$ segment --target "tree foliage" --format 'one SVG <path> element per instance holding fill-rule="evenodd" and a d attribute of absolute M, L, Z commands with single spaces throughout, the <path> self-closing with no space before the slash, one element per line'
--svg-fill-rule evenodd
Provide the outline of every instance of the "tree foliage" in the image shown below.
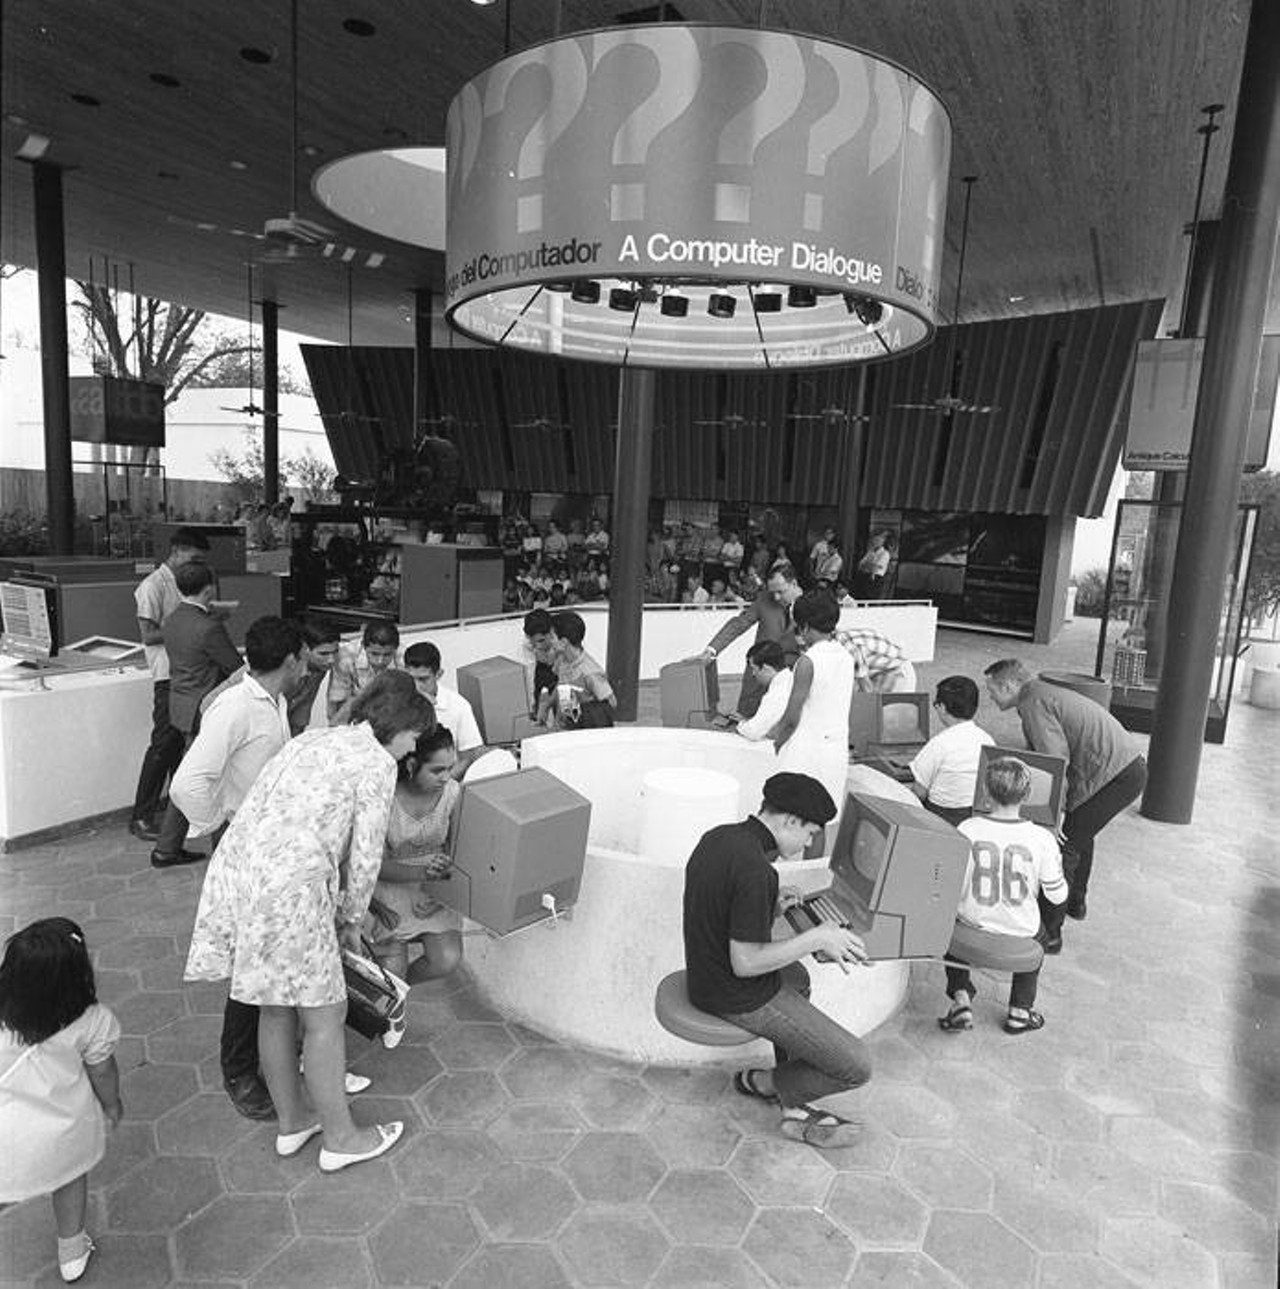
<path fill-rule="evenodd" d="M 1241 502 L 1258 504 L 1260 508 L 1255 536 L 1246 610 L 1250 618 L 1257 619 L 1280 610 L 1280 473 L 1273 471 L 1262 471 L 1244 476 L 1241 489 Z"/>
<path fill-rule="evenodd" d="M 264 495 L 265 471 L 262 439 L 256 434 L 248 430 L 244 436 L 244 450 L 238 454 L 224 448 L 216 449 L 209 457 L 211 465 L 233 487 L 240 501 L 261 501 Z M 292 456 L 281 456 L 279 463 L 278 490 L 282 492 L 291 485 L 304 489 L 308 500 L 323 501 L 332 492 L 335 472 L 310 449 L 306 448 L 303 452 Z"/>

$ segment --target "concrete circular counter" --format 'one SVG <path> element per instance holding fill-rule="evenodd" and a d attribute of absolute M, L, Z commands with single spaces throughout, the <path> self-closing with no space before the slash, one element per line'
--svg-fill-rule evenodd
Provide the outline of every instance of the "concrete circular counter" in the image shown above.
<path fill-rule="evenodd" d="M 522 764 L 547 769 L 593 802 L 590 834 L 579 900 L 569 913 L 500 939 L 474 936 L 467 939 L 467 963 L 483 995 L 502 1014 L 547 1035 L 628 1060 L 677 1065 L 769 1062 L 771 1050 L 765 1042 L 732 1049 L 700 1048 L 664 1031 L 653 1016 L 653 1000 L 660 979 L 684 965 L 681 925 L 684 865 L 700 834 L 714 824 L 741 819 L 759 806 L 763 783 L 777 764 L 771 747 L 715 731 L 619 727 L 544 735 L 523 743 Z M 852 1031 L 864 1035 L 894 1013 L 905 996 L 909 971 L 906 962 L 884 962 L 844 974 L 838 966 L 805 959 L 816 1003 Z M 781 882 L 813 891 L 827 885 L 826 860 L 779 862 Z M 724 774 L 738 783 L 736 802 L 724 789 Z M 673 792 L 684 792 L 686 806 L 673 805 Z"/>

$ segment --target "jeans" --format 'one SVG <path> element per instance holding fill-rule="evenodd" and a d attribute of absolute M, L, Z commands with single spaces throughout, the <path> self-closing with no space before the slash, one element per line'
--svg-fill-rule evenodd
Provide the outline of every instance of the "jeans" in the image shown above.
<path fill-rule="evenodd" d="M 259 1007 L 244 1003 L 229 997 L 224 1012 L 224 1019 L 220 1042 L 220 1063 L 224 1080 L 230 1081 L 249 1075 L 259 1076 L 258 1033 Z"/>
<path fill-rule="evenodd" d="M 169 681 L 155 681 L 153 691 L 153 720 L 151 738 L 145 753 L 139 775 L 132 815 L 133 819 L 152 823 L 158 811 L 166 782 L 181 761 L 185 748 L 184 735 L 172 725 L 169 716 Z"/>
<path fill-rule="evenodd" d="M 1039 967 L 1032 971 L 1013 973 L 1008 1006 L 1012 1008 L 1030 1009 L 1035 1002 L 1038 984 Z M 957 990 L 963 990 L 972 997 L 974 993 L 968 967 L 947 965 L 945 969 L 946 977 L 946 992 L 948 997 L 954 999 Z"/>
<path fill-rule="evenodd" d="M 831 1094 L 859 1087 L 868 1081 L 872 1072 L 866 1044 L 809 1002 L 809 976 L 803 967 L 795 962 L 782 970 L 782 987 L 765 1005 L 745 1013 L 723 1013 L 724 1018 L 774 1043 L 775 1053 L 774 1086 L 782 1107 L 801 1106 Z"/>

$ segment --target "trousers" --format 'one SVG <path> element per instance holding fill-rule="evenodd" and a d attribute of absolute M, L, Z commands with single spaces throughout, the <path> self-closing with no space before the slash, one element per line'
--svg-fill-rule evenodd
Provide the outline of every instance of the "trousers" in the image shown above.
<path fill-rule="evenodd" d="M 810 982 L 805 968 L 796 962 L 781 970 L 782 986 L 770 1001 L 746 1013 L 723 1013 L 724 1018 L 773 1043 L 775 1053 L 774 1086 L 782 1107 L 800 1106 L 829 1095 L 862 1086 L 871 1076 L 870 1057 L 865 1043 L 809 1002 Z"/>
<path fill-rule="evenodd" d="M 185 739 L 181 731 L 172 725 L 169 714 L 169 680 L 155 681 L 153 691 L 152 734 L 140 770 L 132 815 L 133 819 L 152 823 L 157 813 L 167 780 L 177 768 L 185 750 Z"/>

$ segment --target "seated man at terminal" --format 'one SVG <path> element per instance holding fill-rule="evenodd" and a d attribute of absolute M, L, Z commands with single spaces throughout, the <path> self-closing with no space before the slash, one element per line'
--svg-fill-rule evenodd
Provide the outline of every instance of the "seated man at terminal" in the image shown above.
<path fill-rule="evenodd" d="M 360 645 L 342 647 L 331 669 L 327 702 L 329 725 L 345 724 L 348 720 L 351 703 L 363 688 L 378 674 L 398 666 L 399 633 L 395 624 L 388 621 L 374 621 L 366 624 Z"/>
<path fill-rule="evenodd" d="M 857 934 L 833 923 L 824 923 L 787 940 L 772 941 L 772 925 L 785 907 L 800 900 L 797 892 L 780 888 L 774 862 L 780 854 L 802 853 L 819 829 L 835 817 L 836 805 L 818 781 L 802 774 L 778 773 L 765 780 L 760 811 L 740 823 L 715 827 L 703 835 L 687 863 L 683 902 L 683 929 L 689 1001 L 696 1007 L 722 1017 L 775 1044 L 776 1064 L 772 1070 L 746 1069 L 734 1076 L 737 1092 L 780 1106 L 782 1134 L 822 1149 L 850 1145 L 860 1126 L 815 1104 L 827 1096 L 862 1086 L 871 1076 L 865 1044 L 808 1001 L 809 978 L 799 960 L 813 952 L 843 962 L 865 962 L 865 949 Z"/>
<path fill-rule="evenodd" d="M 551 641 L 554 652 L 557 683 L 555 693 L 539 714 L 540 719 L 552 718 L 558 728 L 569 729 L 612 727 L 617 700 L 604 668 L 582 648 L 585 637 L 585 621 L 576 613 L 568 611 L 551 615 Z"/>
<path fill-rule="evenodd" d="M 1019 808 L 1030 792 L 1031 778 L 1023 762 L 1005 757 L 988 764 L 985 785 L 994 807 L 989 815 L 974 815 L 958 828 L 971 843 L 957 920 L 993 933 L 1020 937 L 1035 936 L 1041 927 L 1039 900 L 1060 906 L 1068 896 L 1057 840 L 1048 829 L 1020 817 Z M 1019 1035 L 1043 1028 L 1045 1018 L 1034 1009 L 1039 973 L 1039 969 L 1013 973 L 1005 1032 Z M 937 1023 L 946 1032 L 972 1029 L 972 1000 L 976 993 L 966 966 L 945 968 L 951 1008 Z"/>
<path fill-rule="evenodd" d="M 406 649 L 403 660 L 403 667 L 413 679 L 419 693 L 432 702 L 438 723 L 449 731 L 452 737 L 451 758 L 453 762 L 453 777 L 460 780 L 470 764 L 485 751 L 484 744 L 471 704 L 455 690 L 440 681 L 441 657 L 438 647 L 429 642 L 419 642 Z"/>
<path fill-rule="evenodd" d="M 855 688 L 862 692 L 915 692 L 917 685 L 915 670 L 901 646 L 876 631 L 866 628 L 855 628 L 836 632 L 835 638 L 855 660 Z"/>
<path fill-rule="evenodd" d="M 956 825 L 971 816 L 981 747 L 995 745 L 992 736 L 972 720 L 978 708 L 979 693 L 976 683 L 970 678 L 958 675 L 945 677 L 937 686 L 934 709 L 944 728 L 928 741 L 911 762 L 913 789 L 931 812 Z"/>
<path fill-rule="evenodd" d="M 790 696 L 794 673 L 787 663 L 781 646 L 776 641 L 766 640 L 752 645 L 747 654 L 747 668 L 754 680 L 764 687 L 764 695 L 754 715 L 738 719 L 735 732 L 751 741 L 759 741 L 768 738 L 785 713 Z"/>

